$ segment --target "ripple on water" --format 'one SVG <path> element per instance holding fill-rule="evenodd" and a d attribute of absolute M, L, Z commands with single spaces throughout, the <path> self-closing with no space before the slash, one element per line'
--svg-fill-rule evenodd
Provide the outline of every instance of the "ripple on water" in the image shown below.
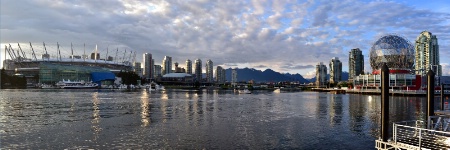
<path fill-rule="evenodd" d="M 0 90 L 0 108 L 1 119 L 0 127 L 1 149 L 8 149 L 345 149 L 349 147 L 356 149 L 372 149 L 374 140 L 378 136 L 379 104 L 379 97 L 373 96 L 369 99 L 367 95 L 333 95 L 325 93 L 306 92 L 284 93 L 256 92 L 252 94 L 244 95 L 235 94 L 231 91 L 194 91 L 172 90 L 151 93 L 138 91 L 130 92 L 121 92 L 90 90 Z M 425 110 L 421 98 L 411 98 L 405 99 L 397 98 L 392 109 L 395 114 L 407 114 L 402 116 L 394 116 L 395 119 L 413 119 L 423 114 L 420 110 Z M 342 139 L 351 139 L 351 144 Z"/>

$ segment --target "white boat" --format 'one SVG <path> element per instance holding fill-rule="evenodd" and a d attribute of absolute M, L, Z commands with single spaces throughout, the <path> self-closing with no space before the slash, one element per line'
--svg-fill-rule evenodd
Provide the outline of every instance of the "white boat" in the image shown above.
<path fill-rule="evenodd" d="M 58 88 L 56 86 L 47 84 L 40 84 L 38 87 L 42 89 L 53 89 Z"/>
<path fill-rule="evenodd" d="M 152 83 L 148 84 L 145 86 L 147 90 L 151 91 L 155 91 L 164 90 L 164 86 L 156 84 L 157 83 L 151 82 Z"/>
<path fill-rule="evenodd" d="M 124 84 L 120 84 L 117 88 L 123 90 L 131 90 L 140 89 L 140 87 L 141 86 L 137 85 L 136 86 L 132 84 L 128 85 Z"/>
<path fill-rule="evenodd" d="M 242 94 L 251 94 L 251 91 L 246 88 L 242 90 L 238 90 L 239 93 Z"/>
<path fill-rule="evenodd" d="M 79 81 L 75 81 L 65 80 L 63 78 L 63 81 L 59 81 L 56 85 L 59 87 L 63 89 L 85 89 L 94 88 L 98 88 L 98 84 L 96 83 L 90 82 L 86 82 L 83 80 Z"/>

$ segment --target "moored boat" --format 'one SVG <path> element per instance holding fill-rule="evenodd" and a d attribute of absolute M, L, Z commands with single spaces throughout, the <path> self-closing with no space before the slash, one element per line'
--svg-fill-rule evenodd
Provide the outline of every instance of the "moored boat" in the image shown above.
<path fill-rule="evenodd" d="M 98 88 L 98 84 L 96 83 L 90 82 L 86 82 L 83 80 L 79 81 L 75 81 L 65 80 L 63 78 L 63 81 L 59 81 L 56 85 L 60 88 L 65 89 L 85 89 L 94 88 Z"/>
<path fill-rule="evenodd" d="M 156 84 L 157 83 L 152 82 L 151 83 L 145 86 L 147 90 L 152 91 L 164 90 L 164 86 Z"/>
<path fill-rule="evenodd" d="M 38 88 L 43 89 L 53 89 L 58 88 L 56 86 L 48 84 L 39 84 Z"/>
<path fill-rule="evenodd" d="M 242 90 L 238 90 L 239 93 L 242 94 L 251 94 L 251 91 L 246 88 Z"/>

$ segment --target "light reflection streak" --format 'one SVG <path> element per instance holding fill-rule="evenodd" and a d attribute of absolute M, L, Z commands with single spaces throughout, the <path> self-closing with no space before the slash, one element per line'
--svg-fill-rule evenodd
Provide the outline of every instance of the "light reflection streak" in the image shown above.
<path fill-rule="evenodd" d="M 141 126 L 145 127 L 149 125 L 151 122 L 149 112 L 150 112 L 149 109 L 150 111 L 149 102 L 149 98 L 150 100 L 148 92 L 144 91 L 141 97 L 141 121 L 142 125 Z"/>
<path fill-rule="evenodd" d="M 96 141 L 99 137 L 99 133 L 101 132 L 102 128 L 100 126 L 100 118 L 101 118 L 99 114 L 100 110 L 99 107 L 100 101 L 98 97 L 98 92 L 96 92 L 92 94 L 93 100 L 93 118 L 91 122 L 92 124 L 93 134 L 94 136 L 93 141 Z"/>
<path fill-rule="evenodd" d="M 165 123 L 169 120 L 166 119 L 168 118 L 167 115 L 167 107 L 168 95 L 166 91 L 162 91 L 161 100 L 161 108 L 160 106 L 162 113 L 163 117 L 162 118 L 162 122 Z"/>
<path fill-rule="evenodd" d="M 185 95 L 186 99 L 187 99 L 185 104 L 186 106 L 185 105 L 185 110 L 186 120 L 191 120 L 191 116 L 192 118 L 191 114 L 193 113 L 192 98 L 192 94 L 191 94 L 188 92 L 186 92 Z"/>
<path fill-rule="evenodd" d="M 162 91 L 161 98 L 161 99 L 166 100 L 168 100 L 168 95 L 166 91 Z"/>

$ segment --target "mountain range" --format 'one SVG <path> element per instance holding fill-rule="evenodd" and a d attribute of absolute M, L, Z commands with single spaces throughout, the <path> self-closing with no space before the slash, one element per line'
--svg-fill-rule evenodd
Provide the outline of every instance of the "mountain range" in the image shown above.
<path fill-rule="evenodd" d="M 291 74 L 287 73 L 285 74 L 273 71 L 274 70 L 268 69 L 267 69 L 263 71 L 252 68 L 243 68 L 239 69 L 235 69 L 237 70 L 237 80 L 240 81 L 248 81 L 253 80 L 257 82 L 270 82 L 291 81 L 298 81 L 301 83 L 309 83 L 309 81 L 299 74 Z M 230 69 L 232 68 L 226 69 L 226 79 L 227 81 L 231 81 L 232 74 L 231 76 L 232 69 Z"/>
<path fill-rule="evenodd" d="M 282 73 L 277 72 L 270 69 L 267 69 L 263 71 L 252 68 L 238 68 L 237 71 L 237 80 L 240 81 L 248 81 L 253 80 L 257 82 L 270 82 L 291 81 L 297 81 L 301 83 L 308 83 L 316 81 L 315 77 L 310 79 L 305 79 L 302 75 L 298 74 Z M 228 68 L 227 70 L 226 68 L 226 79 L 227 81 L 231 81 L 232 73 L 232 68 Z M 342 75 L 342 80 L 344 81 L 348 80 L 348 72 L 343 72 Z M 329 75 L 327 75 L 327 78 L 329 78 Z"/>

